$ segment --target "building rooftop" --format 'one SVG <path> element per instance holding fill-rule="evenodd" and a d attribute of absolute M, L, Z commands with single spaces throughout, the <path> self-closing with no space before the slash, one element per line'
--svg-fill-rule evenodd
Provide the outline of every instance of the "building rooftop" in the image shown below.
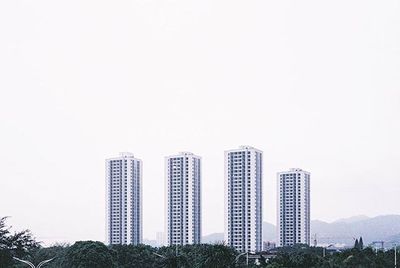
<path fill-rule="evenodd" d="M 298 168 L 290 168 L 289 171 L 304 171 L 302 169 Z"/>
<path fill-rule="evenodd" d="M 121 157 L 132 157 L 133 159 L 134 155 L 135 154 L 128 152 L 120 152 L 119 155 Z"/>
<path fill-rule="evenodd" d="M 193 153 L 189 152 L 184 152 L 186 151 L 182 152 L 179 152 L 180 155 L 193 155 Z"/>
<path fill-rule="evenodd" d="M 239 146 L 239 149 L 256 149 L 254 147 L 246 145 L 241 145 L 243 146 Z"/>

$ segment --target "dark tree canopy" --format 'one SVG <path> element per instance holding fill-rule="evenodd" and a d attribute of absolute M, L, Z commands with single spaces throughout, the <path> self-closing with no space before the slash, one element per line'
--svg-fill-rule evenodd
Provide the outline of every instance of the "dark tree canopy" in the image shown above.
<path fill-rule="evenodd" d="M 359 249 L 359 242 L 357 238 L 355 241 L 354 247 L 355 249 Z"/>
<path fill-rule="evenodd" d="M 36 242 L 29 230 L 24 230 L 20 232 L 15 232 L 13 233 L 9 230 L 12 228 L 6 225 L 6 221 L 7 217 L 2 217 L 0 220 L 0 267 L 10 267 L 13 262 L 12 256 L 20 257 L 24 257 L 29 256 L 29 253 L 39 248 L 40 246 L 38 242 Z"/>
<path fill-rule="evenodd" d="M 110 268 L 115 267 L 113 260 L 113 256 L 109 250 L 104 244 L 100 242 L 86 241 L 79 241 L 67 249 L 64 258 L 63 264 L 65 267 L 76 268 Z"/>
<path fill-rule="evenodd" d="M 138 267 L 145 268 L 150 268 L 155 267 L 156 259 L 153 253 L 153 248 L 149 246 L 143 245 L 136 246 L 124 245 L 114 245 L 110 247 L 111 252 L 116 263 L 117 267 L 122 268 Z"/>
<path fill-rule="evenodd" d="M 363 241 L 362 237 L 360 237 L 359 242 L 359 248 L 358 246 L 359 250 L 363 250 L 364 248 Z"/>

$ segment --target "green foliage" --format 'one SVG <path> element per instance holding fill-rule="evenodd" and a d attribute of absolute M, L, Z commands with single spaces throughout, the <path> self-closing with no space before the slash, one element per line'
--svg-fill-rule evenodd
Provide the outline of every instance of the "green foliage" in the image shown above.
<path fill-rule="evenodd" d="M 79 241 L 70 247 L 66 249 L 66 252 L 62 264 L 63 267 L 76 268 L 111 268 L 116 267 L 113 260 L 113 257 L 110 250 L 101 242 L 85 241 Z"/>
<path fill-rule="evenodd" d="M 153 248 L 149 246 L 143 245 L 136 246 L 122 245 L 114 245 L 110 247 L 110 249 L 113 257 L 115 261 L 117 267 L 122 268 L 140 267 L 143 268 L 151 268 L 155 266 L 157 261 L 156 257 L 153 253 Z"/>
<path fill-rule="evenodd" d="M 331 254 L 327 254 L 325 258 L 322 255 L 322 248 L 312 247 L 300 247 L 297 246 L 289 248 L 280 248 L 277 256 L 269 261 L 266 267 L 271 268 L 279 268 L 283 267 L 288 268 L 299 268 L 303 267 L 312 268 L 379 268 L 394 267 L 394 249 L 386 252 L 381 251 L 376 253 L 370 248 L 368 248 L 361 250 L 358 248 L 349 249 L 342 252 L 338 252 Z"/>
<path fill-rule="evenodd" d="M 291 267 L 306 268 L 319 267 L 319 265 L 322 261 L 322 249 L 320 248 L 308 247 L 310 246 L 300 244 L 293 247 L 285 247 L 279 249 L 277 257 L 272 260 L 267 267 Z"/>
<path fill-rule="evenodd" d="M 37 264 L 44 260 L 53 259 L 54 257 L 54 260 L 50 262 L 45 265 L 46 268 L 57 268 L 62 267 L 62 263 L 64 259 L 66 251 L 69 246 L 70 245 L 64 244 L 57 244 L 52 246 L 44 248 L 45 247 L 41 247 L 37 249 L 31 253 L 30 258 L 24 258 L 35 264 Z"/>
<path fill-rule="evenodd" d="M 355 240 L 354 249 L 359 249 L 359 243 L 358 239 Z"/>
<path fill-rule="evenodd" d="M 172 246 L 168 247 L 164 247 L 160 248 L 157 252 L 154 253 L 158 254 L 158 267 L 169 268 L 181 268 L 190 267 L 190 263 L 191 263 L 187 253 L 189 253 L 188 252 L 187 248 L 190 246 Z"/>
<path fill-rule="evenodd" d="M 25 231 L 10 233 L 10 227 L 6 226 L 6 221 L 7 217 L 2 217 L 0 220 L 0 267 L 4 268 L 11 267 L 13 262 L 12 256 L 21 257 L 19 258 L 29 256 L 29 253 L 39 248 L 40 246 L 38 242 L 36 242 L 29 230 L 23 230 Z"/>
<path fill-rule="evenodd" d="M 13 263 L 12 256 L 10 251 L 6 249 L 0 249 L 0 267 L 4 268 L 9 267 L 11 267 L 12 263 Z"/>
<path fill-rule="evenodd" d="M 208 268 L 229 267 L 234 263 L 237 253 L 232 249 L 221 244 L 213 245 L 203 244 L 198 245 L 189 245 L 182 247 L 182 254 L 186 256 L 187 262 L 189 265 L 188 267 L 204 268 Z"/>
<path fill-rule="evenodd" d="M 361 236 L 359 240 L 359 244 L 358 247 L 359 245 L 359 250 L 363 250 L 364 249 L 363 240 Z"/>

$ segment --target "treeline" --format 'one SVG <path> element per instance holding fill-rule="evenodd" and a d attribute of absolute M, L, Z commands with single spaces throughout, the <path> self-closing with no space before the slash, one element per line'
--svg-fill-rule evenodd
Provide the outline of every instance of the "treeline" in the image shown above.
<path fill-rule="evenodd" d="M 175 247 L 167 247 L 155 248 L 144 245 L 137 246 L 123 245 L 107 246 L 100 242 L 88 241 L 77 242 L 72 245 L 57 245 L 50 247 L 43 247 L 34 239 L 28 230 L 17 233 L 11 233 L 9 228 L 5 225 L 5 219 L 0 217 L 0 268 L 14 267 L 19 268 L 28 266 L 13 259 L 15 257 L 30 261 L 35 264 L 48 259 L 55 258 L 43 266 L 49 268 L 131 268 L 135 267 L 146 268 L 162 267 L 169 268 L 232 268 L 247 267 L 288 268 L 379 268 L 394 267 L 394 250 L 376 252 L 370 248 L 363 248 L 362 242 L 358 240 L 354 248 L 341 252 L 324 252 L 323 248 L 304 245 L 297 245 L 293 247 L 275 249 L 273 258 L 267 259 L 271 254 L 254 255 L 250 257 L 248 267 L 245 254 L 239 257 L 239 253 L 232 249 L 223 245 L 191 245 Z"/>
<path fill-rule="evenodd" d="M 277 248 L 277 256 L 270 260 L 266 266 L 269 268 L 387 268 L 394 267 L 394 250 L 382 251 L 376 251 L 370 247 L 362 248 L 359 243 L 356 247 L 339 252 L 329 251 L 326 248 L 324 253 L 324 249 L 320 247 L 310 247 L 306 245 L 297 245 L 293 247 L 283 248 Z"/>
<path fill-rule="evenodd" d="M 18 256 L 35 264 L 41 261 L 55 257 L 55 259 L 44 266 L 50 268 L 131 268 L 135 267 L 148 268 L 160 267 L 173 268 L 191 268 L 196 267 L 200 268 L 245 267 L 288 268 L 343 268 L 381 268 L 394 267 L 394 251 L 379 251 L 375 253 L 370 247 L 363 250 L 353 249 L 338 253 L 329 254 L 323 257 L 321 248 L 305 247 L 295 247 L 290 249 L 279 249 L 276 257 L 266 260 L 258 256 L 259 261 L 255 264 L 254 259 L 250 259 L 248 267 L 246 263 L 246 256 L 241 256 L 236 262 L 237 252 L 223 245 L 189 245 L 176 248 L 172 247 L 153 248 L 145 245 L 137 246 L 124 245 L 107 247 L 103 243 L 90 241 L 82 241 L 70 246 L 56 246 L 45 248 L 38 247 Z M 28 267 L 14 261 L 7 256 L 8 259 L 1 259 L 0 267 Z"/>
<path fill-rule="evenodd" d="M 217 245 L 213 246 L 209 245 L 203 245 L 179 247 L 177 252 L 175 247 L 165 247 L 157 249 L 145 245 L 135 246 L 124 245 L 107 247 L 102 242 L 84 241 L 80 241 L 71 246 L 60 246 L 45 248 L 41 248 L 26 255 L 24 259 L 37 263 L 43 260 L 55 257 L 53 261 L 49 262 L 45 267 L 64 268 L 120 268 L 143 267 L 143 268 L 166 267 L 230 267 L 230 263 L 234 263 L 235 257 L 234 252 L 225 246 Z"/>

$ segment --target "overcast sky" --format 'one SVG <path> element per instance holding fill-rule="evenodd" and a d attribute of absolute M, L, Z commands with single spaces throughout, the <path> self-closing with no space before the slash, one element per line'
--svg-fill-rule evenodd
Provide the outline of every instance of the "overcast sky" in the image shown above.
<path fill-rule="evenodd" d="M 311 172 L 311 218 L 329 221 L 355 215 L 400 214 L 400 1 L 342 0 L 331 1 L 321 0 L 290 1 L 286 0 L 222 1 L 209 0 L 195 1 L 101 1 L 97 0 L 43 1 L 3 0 L 0 6 L 0 216 L 11 216 L 10 222 L 17 229 L 30 228 L 39 239 L 47 242 L 84 240 L 89 239 L 104 241 L 105 197 L 104 160 L 127 150 L 142 160 L 144 169 L 144 238 L 154 239 L 156 232 L 163 230 L 164 156 L 188 150 L 203 157 L 203 234 L 223 231 L 223 151 L 243 145 L 250 145 L 264 151 L 263 206 L 264 220 L 272 223 L 276 222 L 276 172 L 298 167 Z"/>

